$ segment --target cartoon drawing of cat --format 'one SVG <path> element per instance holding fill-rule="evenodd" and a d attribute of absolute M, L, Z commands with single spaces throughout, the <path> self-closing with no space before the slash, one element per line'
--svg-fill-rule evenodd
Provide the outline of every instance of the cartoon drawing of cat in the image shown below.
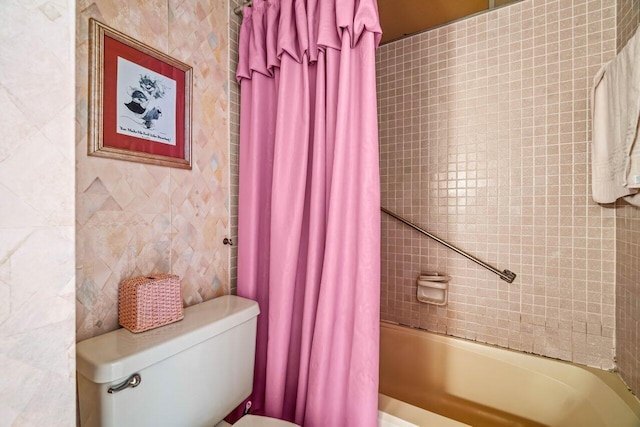
<path fill-rule="evenodd" d="M 164 97 L 166 89 L 162 83 L 157 80 L 151 78 L 147 75 L 140 75 L 138 83 L 139 87 L 130 87 L 129 91 L 131 97 L 131 101 L 124 104 L 128 109 L 141 119 L 141 123 L 145 128 L 150 129 L 154 127 L 156 121 L 161 118 L 162 112 L 159 106 L 153 101 Z"/>

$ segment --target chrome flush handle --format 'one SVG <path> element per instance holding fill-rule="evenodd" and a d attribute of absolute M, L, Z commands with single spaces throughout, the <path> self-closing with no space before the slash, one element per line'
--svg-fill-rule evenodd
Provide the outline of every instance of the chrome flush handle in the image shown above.
<path fill-rule="evenodd" d="M 141 382 L 141 376 L 137 373 L 132 375 L 125 381 L 119 385 L 110 388 L 106 391 L 110 394 L 116 393 L 121 391 L 130 387 L 133 388 L 137 387 Z"/>

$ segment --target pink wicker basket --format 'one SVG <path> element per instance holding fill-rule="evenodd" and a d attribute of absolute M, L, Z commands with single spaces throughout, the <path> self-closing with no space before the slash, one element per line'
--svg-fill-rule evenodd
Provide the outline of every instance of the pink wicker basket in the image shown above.
<path fill-rule="evenodd" d="M 124 280 L 120 285 L 118 299 L 118 316 L 120 325 L 132 332 L 137 333 L 162 326 L 180 320 L 184 318 L 182 300 L 181 284 L 178 276 L 167 274 L 160 274 L 148 276 L 142 276 Z"/>

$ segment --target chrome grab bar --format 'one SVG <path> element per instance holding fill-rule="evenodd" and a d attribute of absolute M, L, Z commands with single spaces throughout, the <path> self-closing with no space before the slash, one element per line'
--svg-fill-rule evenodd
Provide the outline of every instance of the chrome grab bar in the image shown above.
<path fill-rule="evenodd" d="M 392 212 L 385 208 L 381 207 L 381 211 L 419 232 L 443 245 L 461 255 L 499 276 L 503 280 L 511 284 L 515 279 L 517 275 L 509 270 L 500 271 L 494 267 L 482 261 L 470 254 L 454 246 L 442 239 L 434 235 L 415 224 Z"/>

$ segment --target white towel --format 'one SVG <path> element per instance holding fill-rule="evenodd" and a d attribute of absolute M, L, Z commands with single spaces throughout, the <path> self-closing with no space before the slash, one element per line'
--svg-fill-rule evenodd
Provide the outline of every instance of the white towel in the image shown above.
<path fill-rule="evenodd" d="M 593 131 L 591 148 L 592 162 L 592 190 L 594 202 L 602 203 L 611 203 L 621 197 L 635 205 L 640 206 L 640 145 L 639 136 L 640 114 L 640 31 L 639 29 L 617 57 L 601 68 L 594 79 L 594 86 L 592 91 Z"/>

